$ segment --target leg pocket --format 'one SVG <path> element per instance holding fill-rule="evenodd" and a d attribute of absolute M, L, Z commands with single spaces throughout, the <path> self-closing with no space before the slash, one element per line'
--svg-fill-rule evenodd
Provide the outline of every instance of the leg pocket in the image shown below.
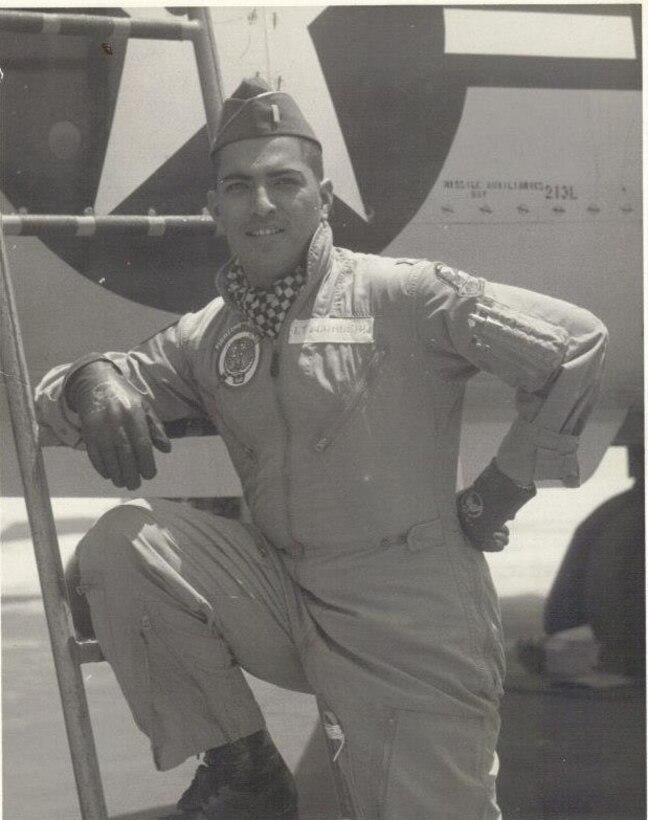
<path fill-rule="evenodd" d="M 317 700 L 320 716 L 326 739 L 328 755 L 339 806 L 344 820 L 369 820 L 364 810 L 363 802 L 357 788 L 353 758 L 347 740 L 346 732 L 341 724 L 337 714 L 332 711 L 322 697 L 318 696 Z"/>
<path fill-rule="evenodd" d="M 393 730 L 387 733 L 384 758 L 380 820 L 481 820 L 497 820 L 501 818 L 495 796 L 495 749 L 498 727 L 498 716 L 462 716 L 401 710 L 395 710 L 393 714 Z"/>
<path fill-rule="evenodd" d="M 214 628 L 207 613 L 203 622 L 198 616 L 167 602 L 157 600 L 144 602 L 141 624 L 141 634 L 145 647 L 150 703 L 150 729 L 148 733 L 157 749 L 176 736 L 195 737 L 197 743 L 205 734 L 205 726 L 217 725 L 226 740 L 234 740 L 258 730 L 263 724 L 263 718 L 240 668 L 234 662 L 228 646 Z"/>
<path fill-rule="evenodd" d="M 502 695 L 505 663 L 499 602 L 484 555 L 473 547 L 466 540 L 453 553 L 452 558 L 456 567 L 458 581 L 471 641 L 471 659 L 478 674 L 475 682 L 476 692 L 498 702 Z"/>
<path fill-rule="evenodd" d="M 143 632 L 152 631 L 157 639 L 165 645 L 179 664 L 192 670 L 197 669 L 213 673 L 226 670 L 234 666 L 232 655 L 222 637 L 216 632 L 211 607 L 206 603 L 201 606 L 197 603 L 196 610 L 191 612 L 186 610 L 176 602 L 168 602 L 160 600 L 146 600 L 144 604 L 144 613 L 142 619 Z"/>

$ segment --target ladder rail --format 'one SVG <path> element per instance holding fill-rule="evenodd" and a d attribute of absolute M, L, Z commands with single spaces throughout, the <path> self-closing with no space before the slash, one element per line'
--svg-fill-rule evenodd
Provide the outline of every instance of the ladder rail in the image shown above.
<path fill-rule="evenodd" d="M 192 40 L 201 36 L 201 26 L 199 21 L 141 19 L 128 17 L 113 17 L 100 15 L 64 14 L 50 12 L 12 11 L 2 10 L 0 14 L 0 31 L 38 35 L 42 34 L 74 36 L 92 36 L 109 37 L 117 34 L 135 39 L 173 40 Z"/>
<path fill-rule="evenodd" d="M 217 227 L 211 216 L 201 215 L 108 215 L 104 216 L 41 214 L 25 214 L 20 213 L 0 215 L 0 222 L 6 236 L 43 236 L 54 235 L 58 237 L 91 238 L 96 236 L 121 235 L 148 236 L 152 238 L 160 238 L 171 235 L 192 234 L 199 236 L 212 236 L 216 234 Z"/>
<path fill-rule="evenodd" d="M 218 61 L 218 53 L 213 25 L 209 9 L 204 7 L 190 7 L 188 11 L 190 22 L 198 26 L 198 30 L 193 39 L 193 43 L 202 95 L 205 109 L 210 148 L 215 138 L 221 113 L 224 96 L 222 75 Z"/>
<path fill-rule="evenodd" d="M 93 734 L 74 633 L 42 452 L 38 439 L 38 428 L 3 233 L 0 229 L 0 293 L 1 359 L 3 376 L 6 386 L 12 429 L 19 462 L 43 600 L 81 811 L 84 820 L 108 820 L 107 812 Z"/>
<path fill-rule="evenodd" d="M 37 421 L 6 249 L 5 234 L 16 236 L 56 234 L 82 238 L 105 233 L 123 233 L 156 237 L 187 232 L 212 236 L 216 226 L 209 216 L 159 216 L 151 213 L 147 216 L 136 216 L 0 215 L 0 361 L 7 392 L 12 428 L 23 484 L 34 549 L 81 813 L 83 820 L 109 820 L 81 668 L 81 664 L 103 660 L 98 642 L 77 640 L 73 623 L 39 437 Z M 222 108 L 223 88 L 210 12 L 205 8 L 188 9 L 189 20 L 162 21 L 85 15 L 0 11 L 0 31 L 35 34 L 110 36 L 114 34 L 131 38 L 192 41 L 205 110 L 210 144 L 214 137 Z"/>

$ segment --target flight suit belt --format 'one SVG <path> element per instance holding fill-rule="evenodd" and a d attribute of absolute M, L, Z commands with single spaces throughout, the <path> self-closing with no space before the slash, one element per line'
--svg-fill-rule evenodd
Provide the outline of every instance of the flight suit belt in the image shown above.
<path fill-rule="evenodd" d="M 388 548 L 398 546 L 402 546 L 413 552 L 432 546 L 438 546 L 444 543 L 445 537 L 451 533 L 456 534 L 462 532 L 455 515 L 441 515 L 424 522 L 415 524 L 400 533 L 381 537 L 361 542 L 354 542 L 350 544 L 322 544 L 307 546 L 295 541 L 285 544 L 274 544 L 275 548 L 295 560 L 308 559 L 309 555 L 320 555 L 324 553 L 331 555 L 355 552 L 362 552 L 379 548 Z"/>

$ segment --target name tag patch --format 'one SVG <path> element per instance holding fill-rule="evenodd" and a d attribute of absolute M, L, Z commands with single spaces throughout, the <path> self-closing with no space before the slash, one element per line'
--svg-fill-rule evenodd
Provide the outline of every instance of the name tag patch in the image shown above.
<path fill-rule="evenodd" d="M 323 317 L 304 320 L 295 320 L 290 324 L 288 344 L 337 343 L 370 344 L 374 342 L 374 318 L 336 317 Z"/>

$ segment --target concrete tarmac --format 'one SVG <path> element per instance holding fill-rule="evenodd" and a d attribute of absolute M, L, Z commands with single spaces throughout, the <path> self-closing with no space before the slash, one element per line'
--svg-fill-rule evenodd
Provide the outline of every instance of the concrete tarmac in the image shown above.
<path fill-rule="evenodd" d="M 555 691 L 513 668 L 502 709 L 500 796 L 507 820 L 640 820 L 645 817 L 644 693 L 633 688 L 604 693 Z M 3 819 L 8 820 L 78 820 L 80 815 L 24 506 L 20 499 L 2 499 L 1 513 L 3 752 Z M 543 602 L 576 525 L 603 501 L 629 487 L 623 450 L 612 447 L 594 477 L 580 489 L 544 489 L 520 514 L 511 529 L 511 543 L 503 553 L 488 556 L 500 596 L 508 639 L 540 633 Z M 84 665 L 83 671 L 110 817 L 116 820 L 150 820 L 169 811 L 192 777 L 197 761 L 192 759 L 170 773 L 155 772 L 145 739 L 135 727 L 107 663 Z M 301 798 L 301 820 L 331 820 L 338 817 L 312 696 L 291 693 L 253 679 L 252 684 L 271 731 L 289 766 L 296 772 Z M 82 534 L 116 499 L 55 499 L 54 508 L 63 556 L 68 555 Z"/>

